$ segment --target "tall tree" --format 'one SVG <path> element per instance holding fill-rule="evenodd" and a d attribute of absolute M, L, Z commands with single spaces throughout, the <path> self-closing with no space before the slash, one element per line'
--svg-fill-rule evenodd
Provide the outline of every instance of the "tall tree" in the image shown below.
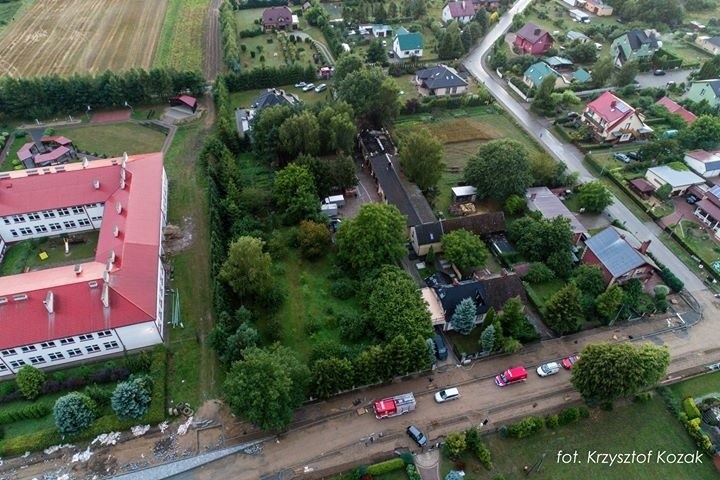
<path fill-rule="evenodd" d="M 698 73 L 696 78 L 699 80 L 711 79 L 715 79 L 720 77 L 720 56 L 716 55 L 704 62 Z"/>
<path fill-rule="evenodd" d="M 310 221 L 301 221 L 298 232 L 298 243 L 300 252 L 304 258 L 312 260 L 322 257 L 329 249 L 331 244 L 331 240 L 329 231 L 326 225 Z"/>
<path fill-rule="evenodd" d="M 460 58 L 465 52 L 458 23 L 454 21 L 450 23 L 442 34 L 438 44 L 438 56 L 441 60 L 454 59 Z"/>
<path fill-rule="evenodd" d="M 330 358 L 317 360 L 312 367 L 311 391 L 313 395 L 323 399 L 328 398 L 334 394 L 352 387 L 353 373 L 351 360 L 332 357 Z"/>
<path fill-rule="evenodd" d="M 554 294 L 548 301 L 545 306 L 544 318 L 548 326 L 561 335 L 577 332 L 579 330 L 583 316 L 581 304 L 581 294 L 579 289 L 574 283 L 570 283 Z"/>
<path fill-rule="evenodd" d="M 347 152 L 351 152 L 354 145 L 356 130 L 352 115 L 352 110 L 347 104 L 341 103 L 334 106 L 327 106 L 318 113 L 317 119 L 319 124 L 322 125 L 319 136 L 320 150 L 323 154 L 333 153 L 338 151 Z"/>
<path fill-rule="evenodd" d="M 542 81 L 533 99 L 532 106 L 534 111 L 543 115 L 550 115 L 554 113 L 555 106 L 555 102 L 553 101 L 552 94 L 555 88 L 556 77 L 552 75 L 547 75 Z"/>
<path fill-rule="evenodd" d="M 295 164 L 290 164 L 276 173 L 273 188 L 273 194 L 277 205 L 288 223 L 293 225 L 302 220 L 314 218 L 319 210 L 319 201 L 313 175 L 306 166 Z"/>
<path fill-rule="evenodd" d="M 574 282 L 582 292 L 591 295 L 593 298 L 605 291 L 605 280 L 599 266 L 595 265 L 581 264 L 576 270 L 573 277 Z"/>
<path fill-rule="evenodd" d="M 495 329 L 493 325 L 489 325 L 481 334 L 480 343 L 481 347 L 484 352 L 492 352 L 495 345 Z"/>
<path fill-rule="evenodd" d="M 333 79 L 337 85 L 339 83 L 343 80 L 350 74 L 358 71 L 362 69 L 364 65 L 364 62 L 362 58 L 356 54 L 345 53 L 340 56 L 337 61 L 333 75 Z"/>
<path fill-rule="evenodd" d="M 352 75 L 348 75 L 338 83 L 338 97 L 350 104 L 358 117 L 371 126 L 380 127 L 386 122 L 391 121 L 399 114 L 401 105 L 399 97 L 399 88 L 393 79 L 387 77 L 380 67 L 372 67 L 359 70 Z"/>
<path fill-rule="evenodd" d="M 605 86 L 612 76 L 614 71 L 613 59 L 609 56 L 603 56 L 596 61 L 592 68 L 592 79 L 596 86 L 601 87 Z"/>
<path fill-rule="evenodd" d="M 720 146 L 720 118 L 709 115 L 702 115 L 695 120 L 689 127 L 680 133 L 678 140 L 686 149 L 701 149 L 709 151 L 716 149 Z"/>
<path fill-rule="evenodd" d="M 258 238 L 244 236 L 239 238 L 230 244 L 227 259 L 220 270 L 219 277 L 231 287 L 235 293 L 243 297 L 255 298 L 272 288 L 272 277 L 270 271 L 272 260 L 268 253 L 263 252 L 264 242 Z"/>
<path fill-rule="evenodd" d="M 293 109 L 285 105 L 278 105 L 260 110 L 253 119 L 251 131 L 253 150 L 258 157 L 265 161 L 270 162 L 276 159 L 280 143 L 279 133 L 281 126 L 293 113 Z"/>
<path fill-rule="evenodd" d="M 629 61 L 623 64 L 621 68 L 615 73 L 615 84 L 619 87 L 623 87 L 632 84 L 636 76 L 639 72 L 639 67 L 638 62 L 633 60 L 634 61 Z"/>
<path fill-rule="evenodd" d="M 291 422 L 294 410 L 302 403 L 305 397 L 310 375 L 308 368 L 298 360 L 294 352 L 286 347 L 276 345 L 268 349 L 253 348 L 246 350 L 244 359 L 234 363 L 227 375 L 223 387 L 226 399 L 233 413 L 246 419 L 264 430 L 283 429 Z"/>
<path fill-rule="evenodd" d="M 463 229 L 460 229 L 444 234 L 441 241 L 444 255 L 446 259 L 458 267 L 461 271 L 465 272 L 475 267 L 480 267 L 484 265 L 485 261 L 489 255 L 487 248 L 482 240 L 478 236 L 467 230 Z"/>
<path fill-rule="evenodd" d="M 342 223 L 336 235 L 336 243 L 338 250 L 338 259 L 357 273 L 367 273 L 379 268 L 383 265 L 397 262 L 406 252 L 405 245 L 405 233 L 406 223 L 405 218 L 394 205 L 378 204 L 364 204 L 356 216 Z"/>
<path fill-rule="evenodd" d="M 524 306 L 521 301 L 520 297 L 513 297 L 506 301 L 499 317 L 500 322 L 503 327 L 503 331 L 509 335 L 517 338 L 517 337 L 521 336 L 524 324 L 526 323 L 524 310 Z"/>
<path fill-rule="evenodd" d="M 511 222 L 508 229 L 510 238 L 518 249 L 528 260 L 545 262 L 559 277 L 563 278 L 567 276 L 567 263 L 569 257 L 570 267 L 572 267 L 572 261 L 573 235 L 569 220 L 559 216 L 553 219 L 537 218 L 533 215 L 529 215 Z"/>
<path fill-rule="evenodd" d="M 525 191 L 533 182 L 531 171 L 531 165 L 528 153 L 525 147 L 517 141 L 509 139 L 503 139 L 489 141 L 481 146 L 475 156 L 470 158 L 464 172 L 465 181 L 477 188 L 478 198 L 491 198 L 503 201 L 512 194 L 524 195 Z"/>
<path fill-rule="evenodd" d="M 476 23 L 480 26 L 481 31 L 481 35 L 485 35 L 488 29 L 489 23 L 489 15 L 487 11 L 484 7 L 480 7 L 476 12 L 474 19 Z"/>
<path fill-rule="evenodd" d="M 366 57 L 366 61 L 369 63 L 383 63 L 387 62 L 388 57 L 386 47 L 384 47 L 380 38 L 374 38 L 370 43 L 367 50 Z"/>
<path fill-rule="evenodd" d="M 435 192 L 439 181 L 445 168 L 443 147 L 439 140 L 426 128 L 413 129 L 413 130 L 402 137 L 399 146 L 400 163 L 403 171 L 410 180 L 416 183 L 421 190 L 427 194 Z"/>
<path fill-rule="evenodd" d="M 279 138 L 282 149 L 292 158 L 294 158 L 301 154 L 317 155 L 320 151 L 320 125 L 317 118 L 312 112 L 305 110 L 286 119 L 279 128 Z"/>
<path fill-rule="evenodd" d="M 649 344 L 644 344 L 637 347 L 628 343 L 601 343 L 587 345 L 580 354 L 580 359 L 573 365 L 571 382 L 587 402 L 612 402 L 618 398 L 630 396 L 655 385 L 665 376 L 670 359 L 670 355 L 666 346 L 660 347 Z"/>
<path fill-rule="evenodd" d="M 413 339 L 418 336 L 429 338 L 432 332 L 430 316 L 419 289 L 410 276 L 398 267 L 385 265 L 370 283 L 370 290 L 366 302 L 366 312 L 369 322 L 380 334 L 384 338 L 388 340 L 400 334 Z"/>
<path fill-rule="evenodd" d="M 596 311 L 603 319 L 606 323 L 616 317 L 622 305 L 624 295 L 622 290 L 619 285 L 614 284 L 605 291 L 597 296 L 595 305 Z"/>
<path fill-rule="evenodd" d="M 464 298 L 458 305 L 453 314 L 450 322 L 454 330 L 463 335 L 469 335 L 476 326 L 477 308 L 474 299 L 470 298 Z"/>
<path fill-rule="evenodd" d="M 613 198 L 611 193 L 605 185 L 600 180 L 595 180 L 581 185 L 578 190 L 578 200 L 581 208 L 584 208 L 586 211 L 594 213 L 601 213 L 607 207 L 613 203 Z"/>

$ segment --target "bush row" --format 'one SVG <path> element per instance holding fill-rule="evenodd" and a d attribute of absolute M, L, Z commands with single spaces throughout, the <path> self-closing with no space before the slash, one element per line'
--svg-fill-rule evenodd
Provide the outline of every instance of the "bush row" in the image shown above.
<path fill-rule="evenodd" d="M 584 407 L 571 407 L 564 409 L 557 414 L 548 415 L 544 418 L 535 416 L 530 416 L 508 426 L 501 427 L 500 432 L 503 436 L 514 438 L 524 438 L 532 435 L 540 431 L 544 427 L 551 429 L 579 421 L 580 419 L 589 417 L 589 410 Z"/>
<path fill-rule="evenodd" d="M 389 460 L 372 465 L 369 466 L 366 473 L 373 475 L 382 475 L 405 468 L 405 462 L 400 458 L 394 458 Z"/>
<path fill-rule="evenodd" d="M 690 396 L 685 398 L 682 402 L 683 410 L 686 415 L 688 420 L 693 420 L 701 417 L 700 412 L 694 401 L 693 397 Z"/>
<path fill-rule="evenodd" d="M 0 425 L 12 423 L 17 421 L 42 418 L 50 414 L 51 410 L 50 404 L 42 403 L 36 403 L 22 407 L 0 412 Z"/>

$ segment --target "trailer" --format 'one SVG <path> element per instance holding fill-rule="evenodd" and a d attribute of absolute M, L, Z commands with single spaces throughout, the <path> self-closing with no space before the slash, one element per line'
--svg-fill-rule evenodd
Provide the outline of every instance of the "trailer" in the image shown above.
<path fill-rule="evenodd" d="M 376 418 L 380 419 L 392 417 L 405 414 L 415 410 L 416 406 L 416 401 L 413 393 L 407 393 L 383 399 L 375 402 L 373 406 Z"/>
<path fill-rule="evenodd" d="M 344 207 L 345 203 L 345 199 L 343 195 L 333 195 L 335 196 L 330 196 L 325 198 L 323 203 L 326 204 L 336 204 L 338 208 L 340 208 Z"/>
<path fill-rule="evenodd" d="M 585 23 L 590 23 L 590 15 L 583 11 L 578 9 L 570 9 L 569 12 L 570 17 L 574 19 L 575 21 Z"/>

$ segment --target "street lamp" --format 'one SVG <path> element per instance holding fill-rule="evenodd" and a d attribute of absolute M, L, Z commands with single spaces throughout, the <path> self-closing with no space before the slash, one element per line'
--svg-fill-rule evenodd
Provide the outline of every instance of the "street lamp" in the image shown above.
<path fill-rule="evenodd" d="M 133 107 L 129 104 L 127 100 L 124 102 L 124 106 L 129 108 L 132 114 L 134 112 Z"/>

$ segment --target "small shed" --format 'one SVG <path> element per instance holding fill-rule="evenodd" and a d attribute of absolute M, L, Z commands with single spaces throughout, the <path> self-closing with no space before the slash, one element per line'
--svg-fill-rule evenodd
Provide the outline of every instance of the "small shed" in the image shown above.
<path fill-rule="evenodd" d="M 460 203 L 475 202 L 476 198 L 477 191 L 476 187 L 470 186 L 461 186 L 457 187 L 452 187 L 452 199 L 454 203 Z"/>
<path fill-rule="evenodd" d="M 630 181 L 630 187 L 639 194 L 644 197 L 651 195 L 655 189 L 653 185 L 644 178 L 638 178 Z"/>
<path fill-rule="evenodd" d="M 338 208 L 336 204 L 322 204 L 320 210 L 322 214 L 328 217 L 333 217 L 337 216 L 338 212 Z"/>
<path fill-rule="evenodd" d="M 197 99 L 194 97 L 186 95 L 182 95 L 170 98 L 170 106 L 177 106 L 189 108 L 194 114 L 197 109 Z"/>
<path fill-rule="evenodd" d="M 343 195 L 333 195 L 335 196 L 330 196 L 325 198 L 323 203 L 327 205 L 333 204 L 337 205 L 338 209 L 344 207 L 345 203 L 345 199 Z"/>

